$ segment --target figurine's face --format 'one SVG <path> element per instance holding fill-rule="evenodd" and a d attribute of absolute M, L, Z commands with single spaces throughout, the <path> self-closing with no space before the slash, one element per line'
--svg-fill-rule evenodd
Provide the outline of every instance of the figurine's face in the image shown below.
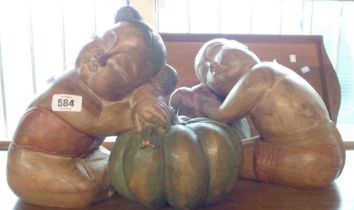
<path fill-rule="evenodd" d="M 230 91 L 235 84 L 250 68 L 252 66 L 258 62 L 254 57 L 248 55 L 247 48 L 239 43 L 226 40 L 215 40 L 205 44 L 198 53 L 195 63 L 195 67 L 197 75 L 201 82 L 206 85 L 216 93 L 221 96 L 225 97 Z"/>
<path fill-rule="evenodd" d="M 151 40 L 147 39 L 147 34 L 141 28 L 126 22 L 121 22 L 114 28 L 106 32 L 102 37 L 98 38 L 84 47 L 78 59 L 79 75 L 89 88 L 99 96 L 107 100 L 118 100 L 149 79 L 157 72 L 153 67 L 151 57 L 147 56 L 151 51 Z"/>

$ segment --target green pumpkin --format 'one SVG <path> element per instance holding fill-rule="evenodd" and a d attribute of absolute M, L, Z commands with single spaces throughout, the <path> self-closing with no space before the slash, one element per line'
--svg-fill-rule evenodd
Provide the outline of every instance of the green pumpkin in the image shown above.
<path fill-rule="evenodd" d="M 141 134 L 131 131 L 117 138 L 116 142 L 111 152 L 109 163 L 109 176 L 114 189 L 121 195 L 131 200 L 153 208 L 159 208 L 168 205 L 178 209 L 191 209 L 218 202 L 231 191 L 238 176 L 242 155 L 241 140 L 233 129 L 226 125 L 206 118 L 184 119 L 180 117 L 178 122 L 166 129 L 152 127 L 146 128 Z"/>

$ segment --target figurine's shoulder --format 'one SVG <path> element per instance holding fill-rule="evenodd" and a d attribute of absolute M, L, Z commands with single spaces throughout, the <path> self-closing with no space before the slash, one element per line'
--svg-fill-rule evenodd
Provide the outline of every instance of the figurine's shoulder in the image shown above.
<path fill-rule="evenodd" d="M 279 65 L 278 63 L 274 62 L 262 62 L 255 64 L 252 68 L 251 70 L 255 72 L 272 72 L 276 71 L 279 67 L 278 65 Z"/>
<path fill-rule="evenodd" d="M 69 91 L 75 87 L 78 87 L 78 75 L 76 70 L 73 70 L 66 72 L 54 78 L 52 82 L 49 85 L 47 89 L 43 91 L 44 93 L 54 91 L 63 91 L 67 90 Z"/>
<path fill-rule="evenodd" d="M 97 107 L 101 107 L 101 100 L 87 88 L 79 78 L 76 70 L 71 70 L 55 79 L 51 85 L 45 90 L 36 96 L 29 106 L 28 108 L 39 107 L 51 110 L 54 102 L 58 98 L 62 98 L 64 97 L 77 99 L 81 101 L 85 100 L 87 102 L 89 101 L 89 104 L 93 104 Z M 82 103 L 82 105 L 87 104 L 87 103 Z"/>
<path fill-rule="evenodd" d="M 252 67 L 252 71 L 257 72 L 262 72 L 279 76 L 284 76 L 288 74 L 292 74 L 293 71 L 286 67 L 280 64 L 275 61 L 271 62 L 261 62 Z"/>
<path fill-rule="evenodd" d="M 263 62 L 255 64 L 244 76 L 244 80 L 249 80 L 253 82 L 268 82 L 273 81 L 276 75 L 276 71 L 275 73 L 274 68 L 271 63 L 272 62 Z"/>
<path fill-rule="evenodd" d="M 276 62 L 262 62 L 253 66 L 249 74 L 253 78 L 265 81 L 266 80 L 272 81 L 275 82 L 275 81 L 284 79 L 287 75 L 292 73 L 293 72 L 284 66 Z"/>

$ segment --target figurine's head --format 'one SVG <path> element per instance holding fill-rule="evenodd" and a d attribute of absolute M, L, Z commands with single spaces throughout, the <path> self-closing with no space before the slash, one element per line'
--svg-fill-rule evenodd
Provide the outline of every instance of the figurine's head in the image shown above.
<path fill-rule="evenodd" d="M 195 60 L 195 68 L 196 74 L 199 80 L 220 96 L 225 97 L 238 80 L 254 65 L 259 62 L 259 58 L 244 45 L 234 40 L 218 39 L 214 39 L 204 44 L 199 51 Z"/>
<path fill-rule="evenodd" d="M 165 68 L 166 62 L 166 50 L 161 38 L 158 34 L 151 29 L 148 25 L 144 23 L 141 16 L 134 8 L 128 7 L 124 7 L 117 12 L 115 21 L 116 23 L 115 27 L 108 31 L 102 36 L 95 39 L 91 42 L 84 46 L 80 53 L 76 62 L 76 66 L 80 77 L 88 87 L 100 97 L 107 100 L 119 100 L 141 85 L 150 81 L 158 73 L 160 69 Z"/>

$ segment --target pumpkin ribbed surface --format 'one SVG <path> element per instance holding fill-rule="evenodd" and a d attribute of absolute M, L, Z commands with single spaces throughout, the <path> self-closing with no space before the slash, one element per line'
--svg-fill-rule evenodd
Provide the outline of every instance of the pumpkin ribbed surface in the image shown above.
<path fill-rule="evenodd" d="M 232 128 L 224 124 L 204 118 L 185 119 L 179 118 L 175 124 L 166 129 L 151 127 L 147 128 L 140 133 L 131 131 L 117 138 L 115 145 L 112 150 L 109 162 L 109 176 L 113 186 L 120 195 L 149 207 L 159 208 L 168 205 L 180 209 L 191 209 L 218 202 L 231 191 L 238 176 L 242 155 L 241 140 Z"/>

